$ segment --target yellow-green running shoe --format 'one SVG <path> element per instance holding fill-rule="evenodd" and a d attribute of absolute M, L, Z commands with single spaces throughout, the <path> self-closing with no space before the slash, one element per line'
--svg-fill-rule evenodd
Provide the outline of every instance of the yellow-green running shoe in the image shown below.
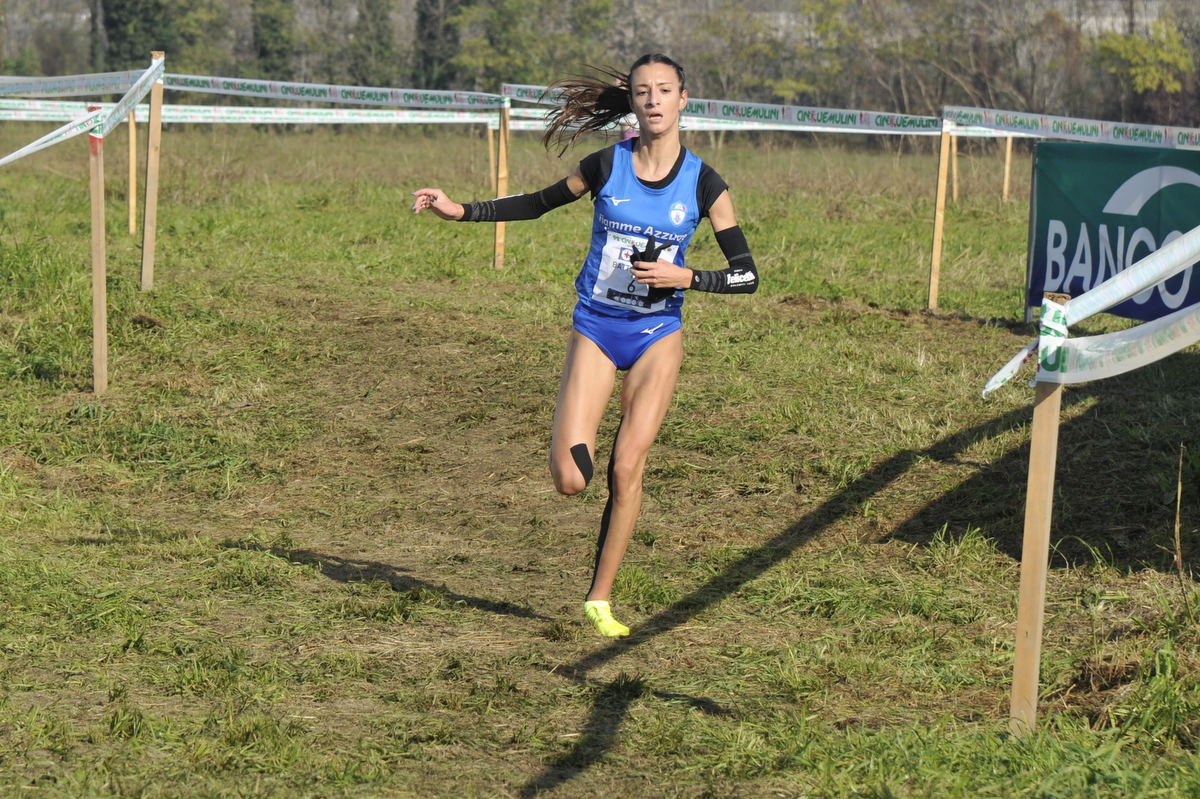
<path fill-rule="evenodd" d="M 589 600 L 584 603 L 585 615 L 601 635 L 608 637 L 617 637 L 628 636 L 630 632 L 629 628 L 614 619 L 611 612 L 610 603 L 605 600 Z"/>

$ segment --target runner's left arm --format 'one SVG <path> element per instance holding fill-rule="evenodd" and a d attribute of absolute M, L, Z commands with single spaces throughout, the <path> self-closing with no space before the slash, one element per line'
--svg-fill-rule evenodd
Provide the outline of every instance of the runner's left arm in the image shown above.
<path fill-rule="evenodd" d="M 724 270 L 693 270 L 689 288 L 699 291 L 718 293 L 753 293 L 758 287 L 758 273 L 745 236 L 737 222 L 728 190 L 722 192 L 707 213 L 714 229 L 716 240 L 728 264 Z"/>

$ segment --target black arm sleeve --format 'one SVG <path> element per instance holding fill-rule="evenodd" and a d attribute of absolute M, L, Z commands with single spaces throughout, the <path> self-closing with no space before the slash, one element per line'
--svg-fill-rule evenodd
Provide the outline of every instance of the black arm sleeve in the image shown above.
<path fill-rule="evenodd" d="M 574 201 L 578 198 L 568 187 L 566 177 L 559 182 L 536 193 L 509 196 L 493 200 L 472 202 L 464 204 L 464 214 L 460 221 L 489 222 L 499 222 L 535 219 L 551 210 Z"/>
<path fill-rule="evenodd" d="M 715 238 L 729 264 L 726 269 L 710 271 L 693 270 L 693 276 L 690 288 L 694 290 L 717 293 L 752 293 L 758 288 L 758 274 L 745 237 L 739 226 L 735 226 L 716 232 Z"/>

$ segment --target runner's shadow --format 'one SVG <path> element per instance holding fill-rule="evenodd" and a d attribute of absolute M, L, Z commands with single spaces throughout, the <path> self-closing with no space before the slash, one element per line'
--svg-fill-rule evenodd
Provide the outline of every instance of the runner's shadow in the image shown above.
<path fill-rule="evenodd" d="M 589 716 L 584 724 L 582 733 L 568 751 L 553 760 L 537 778 L 522 787 L 518 795 L 522 797 L 533 797 L 575 778 L 599 761 L 612 748 L 622 723 L 634 702 L 640 698 L 655 698 L 669 702 L 681 702 L 708 715 L 729 716 L 731 712 L 711 700 L 682 695 L 650 688 L 644 679 L 620 674 L 610 682 L 598 684 L 582 675 L 560 668 L 555 669 L 556 674 L 574 678 L 577 683 L 593 685 L 596 691 Z M 622 642 L 614 646 L 624 647 Z"/>
<path fill-rule="evenodd" d="M 588 673 L 636 647 L 684 624 L 785 560 L 835 522 L 858 511 L 863 502 L 880 493 L 919 463 L 930 460 L 949 460 L 980 440 L 994 437 L 1028 421 L 1030 410 L 1023 408 L 950 436 L 925 449 L 900 452 L 884 461 L 782 532 L 731 563 L 689 594 L 639 624 L 630 635 L 555 671 L 577 680 L 585 679 Z M 583 734 L 570 751 L 552 761 L 541 774 L 522 787 L 520 796 L 530 797 L 552 789 L 574 778 L 600 759 L 611 746 L 636 694 L 631 696 L 614 689 L 600 692 L 585 725 Z"/>
<path fill-rule="evenodd" d="M 622 674 L 609 683 L 598 684 L 573 666 L 555 668 L 554 673 L 584 685 L 591 685 L 597 689 L 590 716 L 579 739 L 569 751 L 549 765 L 544 775 L 526 788 L 521 795 L 534 795 L 553 786 L 570 780 L 599 760 L 610 748 L 631 703 L 639 697 L 648 696 L 670 702 L 680 702 L 709 715 L 728 715 L 728 711 L 712 700 L 649 688 L 641 678 L 631 678 Z M 249 549 L 269 553 L 292 562 L 315 566 L 327 577 L 344 583 L 384 581 L 399 593 L 422 589 L 438 592 L 450 601 L 488 612 L 544 621 L 552 620 L 527 608 L 510 603 L 462 595 L 413 577 L 391 565 L 373 561 L 357 560 L 301 549 L 289 549 L 228 540 L 223 546 L 233 549 Z"/>
<path fill-rule="evenodd" d="M 273 547 L 240 541 L 227 541 L 223 545 L 231 549 L 250 549 L 269 553 L 295 563 L 316 566 L 324 576 L 342 583 L 355 583 L 377 581 L 388 583 L 398 594 L 418 590 L 426 590 L 439 594 L 449 602 L 464 605 L 474 609 L 496 614 L 550 622 L 551 618 L 538 613 L 527 607 L 509 602 L 461 594 L 448 590 L 444 584 L 438 585 L 419 579 L 392 565 L 375 561 L 351 559 L 305 549 L 293 549 Z"/>
<path fill-rule="evenodd" d="M 1200 355 L 1182 354 L 1129 374 L 1064 390 L 1063 410 L 1072 419 L 1060 429 L 1053 528 L 1057 556 L 1068 563 L 1079 554 L 1089 558 L 1106 554 L 1112 565 L 1128 568 L 1144 566 L 1159 548 L 1147 532 L 1172 530 L 1179 445 L 1196 450 L 1198 456 L 1185 460 L 1184 497 L 1194 506 L 1200 496 L 1200 442 L 1193 448 L 1200 425 L 1200 406 L 1192 400 L 1200 391 Z M 640 624 L 630 636 L 556 670 L 579 680 L 596 668 L 649 640 L 677 628 L 787 558 L 835 522 L 851 514 L 922 461 L 960 462 L 968 447 L 1029 423 L 1032 411 L 1030 405 L 950 436 L 923 450 L 900 452 L 883 462 L 772 539 L 732 563 L 694 591 Z M 1026 443 L 917 513 L 887 536 L 926 545 L 944 530 L 981 525 L 1000 551 L 1020 559 L 1029 447 Z M 565 783 L 599 760 L 611 745 L 636 695 L 617 686 L 599 694 L 578 743 L 522 788 L 521 797 L 533 796 Z"/>

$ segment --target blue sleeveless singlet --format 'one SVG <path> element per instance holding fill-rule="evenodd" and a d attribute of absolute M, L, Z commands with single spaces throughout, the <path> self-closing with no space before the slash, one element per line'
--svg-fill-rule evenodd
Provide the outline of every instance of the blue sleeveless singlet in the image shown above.
<path fill-rule="evenodd" d="M 616 143 L 609 178 L 596 194 L 590 250 L 576 281 L 578 300 L 573 316 L 574 328 L 594 342 L 620 370 L 628 370 L 653 343 L 681 328 L 682 290 L 676 290 L 664 297 L 651 297 L 649 288 L 634 280 L 630 259 L 635 248 L 643 251 L 651 235 L 657 244 L 669 243 L 659 257 L 683 267 L 685 250 L 701 219 L 696 200 L 701 160 L 688 150 L 677 175 L 667 186 L 657 189 L 645 186 L 636 176 L 632 162 L 632 140 Z"/>
<path fill-rule="evenodd" d="M 678 173 L 669 185 L 659 189 L 647 187 L 635 175 L 632 162 L 632 140 L 615 144 L 610 177 L 596 194 L 590 250 L 576 281 L 579 302 L 590 310 L 621 316 L 657 313 L 670 309 L 677 311 L 683 305 L 683 291 L 677 290 L 667 297 L 655 300 L 650 297 L 648 287 L 638 284 L 632 277 L 630 259 L 634 246 L 642 250 L 652 234 L 657 244 L 669 243 L 661 258 L 683 267 L 686 248 L 702 217 L 697 204 L 697 187 L 702 161 L 688 150 Z"/>

